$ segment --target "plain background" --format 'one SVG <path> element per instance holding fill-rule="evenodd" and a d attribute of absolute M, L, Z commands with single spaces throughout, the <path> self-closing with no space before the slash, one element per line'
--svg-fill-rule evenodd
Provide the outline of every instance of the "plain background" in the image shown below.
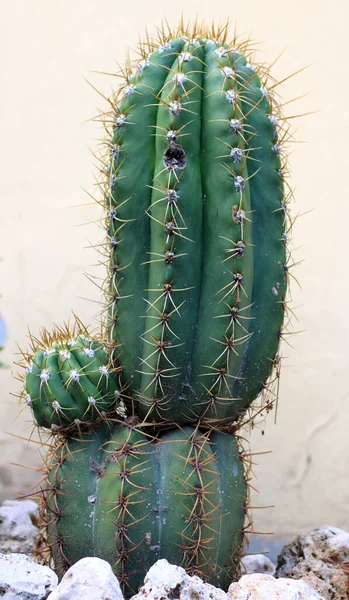
<path fill-rule="evenodd" d="M 228 15 L 240 34 L 249 34 L 260 43 L 258 59 L 271 62 L 284 50 L 272 72 L 280 80 L 306 65 L 312 66 L 283 85 L 280 93 L 287 100 L 306 95 L 285 107 L 286 116 L 317 111 L 293 122 L 297 142 L 289 146 L 296 200 L 293 213 L 303 213 L 294 226 L 295 261 L 302 261 L 295 273 L 303 288 L 292 287 L 298 321 L 293 328 L 304 332 L 289 338 L 292 347 L 284 345 L 281 353 L 287 357 L 283 369 L 276 426 L 270 414 L 263 435 L 258 427 L 250 438 L 254 452 L 273 452 L 255 456 L 254 505 L 275 505 L 270 509 L 253 511 L 257 530 L 295 533 L 325 523 L 349 529 L 348 410 L 348 231 L 348 96 L 348 4 L 344 1 L 280 0 L 236 2 L 178 1 L 173 3 L 108 0 L 9 0 L 1 2 L 0 48 L 1 74 L 0 115 L 1 162 L 0 271 L 0 310 L 8 328 L 8 341 L 1 358 L 10 367 L 0 372 L 1 415 L 0 424 L 0 497 L 10 497 L 17 492 L 27 493 L 38 474 L 11 464 L 39 465 L 38 448 L 9 434 L 28 436 L 31 431 L 29 414 L 24 411 L 18 418 L 17 400 L 9 395 L 19 391 L 19 384 L 10 376 L 17 343 L 25 348 L 27 326 L 36 334 L 41 326 L 68 319 L 73 309 L 89 324 L 98 310 L 99 292 L 84 275 L 84 271 L 97 275 L 95 253 L 87 247 L 98 242 L 103 233 L 94 225 L 78 226 L 101 217 L 98 208 L 91 206 L 73 207 L 89 203 L 83 188 L 93 193 L 95 168 L 89 148 L 96 149 L 102 130 L 90 120 L 106 103 L 85 83 L 84 76 L 108 96 L 117 79 L 88 72 L 92 70 L 112 72 L 145 32 L 145 25 L 153 36 L 163 17 L 176 26 L 182 11 L 186 20 L 196 17 L 225 22 Z"/>

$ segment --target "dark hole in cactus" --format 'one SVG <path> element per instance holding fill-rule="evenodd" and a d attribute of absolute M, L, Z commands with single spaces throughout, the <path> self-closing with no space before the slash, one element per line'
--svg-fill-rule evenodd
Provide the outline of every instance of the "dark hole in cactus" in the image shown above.
<path fill-rule="evenodd" d="M 186 166 L 186 159 L 185 152 L 182 146 L 172 141 L 165 150 L 163 159 L 164 165 L 167 169 L 171 170 L 184 169 Z"/>

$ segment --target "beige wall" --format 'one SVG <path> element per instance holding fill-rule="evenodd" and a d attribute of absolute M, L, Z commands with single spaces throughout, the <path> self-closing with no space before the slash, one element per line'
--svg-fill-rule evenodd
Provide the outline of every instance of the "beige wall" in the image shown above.
<path fill-rule="evenodd" d="M 254 451 L 274 450 L 271 455 L 256 456 L 255 484 L 260 491 L 253 504 L 275 504 L 275 508 L 255 512 L 256 527 L 263 531 L 293 532 L 328 522 L 349 529 L 348 410 L 348 336 L 349 332 L 347 247 L 349 210 L 348 195 L 348 64 L 347 2 L 316 0 L 279 0 L 211 3 L 206 0 L 176 3 L 105 0 L 2 0 L 0 42 L 1 69 L 0 122 L 1 151 L 0 284 L 1 292 L 0 309 L 8 325 L 9 339 L 3 358 L 10 366 L 18 342 L 23 347 L 28 323 L 35 334 L 40 326 L 68 318 L 72 308 L 89 323 L 98 307 L 80 297 L 98 298 L 98 292 L 83 275 L 96 260 L 93 252 L 84 248 L 100 238 L 96 226 L 76 227 L 84 221 L 99 218 L 94 207 L 70 208 L 88 201 L 81 188 L 93 190 L 93 168 L 88 146 L 95 148 L 100 131 L 93 123 L 82 124 L 104 105 L 82 78 L 86 76 L 107 94 L 113 80 L 86 72 L 92 70 L 114 71 L 115 60 L 124 61 L 126 47 L 134 45 L 147 26 L 152 34 L 163 15 L 175 25 L 183 8 L 186 16 L 225 19 L 229 12 L 240 33 L 250 32 L 261 43 L 262 59 L 272 60 L 285 49 L 273 71 L 280 79 L 307 64 L 313 66 L 285 84 L 281 93 L 288 99 L 308 93 L 308 97 L 287 106 L 286 115 L 318 110 L 316 114 L 296 121 L 298 144 L 291 144 L 291 161 L 297 200 L 295 211 L 307 214 L 297 222 L 294 231 L 297 260 L 305 259 L 296 271 L 303 289 L 292 286 L 301 334 L 291 339 L 293 347 L 286 347 L 277 425 L 269 417 L 264 436 L 257 429 L 251 437 Z M 0 371 L 2 412 L 0 423 L 0 489 L 2 497 L 28 489 L 28 482 L 37 474 L 9 465 L 16 462 L 39 464 L 35 449 L 7 432 L 25 435 L 31 432 L 24 414 L 14 422 L 18 411 L 15 400 L 9 394 L 20 389 L 7 370 Z"/>

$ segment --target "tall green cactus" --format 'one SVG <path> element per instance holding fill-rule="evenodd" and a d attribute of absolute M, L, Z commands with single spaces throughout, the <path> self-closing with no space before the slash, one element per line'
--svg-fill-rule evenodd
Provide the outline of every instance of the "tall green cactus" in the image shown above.
<path fill-rule="evenodd" d="M 102 425 L 92 433 L 65 441 L 55 452 L 51 462 L 46 495 L 48 529 L 56 572 L 61 576 L 70 565 L 85 556 L 98 556 L 108 561 L 118 576 L 127 596 L 134 594 L 143 581 L 146 572 L 155 561 L 165 557 L 171 562 L 182 566 L 221 587 L 226 588 L 238 573 L 247 500 L 247 489 L 244 474 L 244 464 L 237 441 L 233 436 L 215 432 L 208 434 L 189 427 L 167 431 L 154 440 L 140 428 L 127 423 L 115 427 L 112 433 L 107 425 Z"/>
<path fill-rule="evenodd" d="M 263 389 L 276 359 L 283 320 L 287 279 L 285 215 L 286 206 L 277 133 L 277 107 L 264 83 L 265 71 L 247 62 L 248 43 L 227 43 L 227 30 L 213 33 L 181 32 L 174 38 L 165 38 L 159 46 L 148 46 L 134 74 L 126 73 L 126 82 L 114 96 L 112 113 L 105 118 L 111 134 L 107 141 L 106 164 L 107 176 L 104 180 L 107 238 L 105 248 L 108 259 L 109 276 L 106 290 L 107 304 L 106 323 L 113 361 L 122 369 L 122 377 L 131 395 L 138 403 L 137 411 L 146 419 L 191 423 L 201 419 L 214 425 L 235 421 Z"/>

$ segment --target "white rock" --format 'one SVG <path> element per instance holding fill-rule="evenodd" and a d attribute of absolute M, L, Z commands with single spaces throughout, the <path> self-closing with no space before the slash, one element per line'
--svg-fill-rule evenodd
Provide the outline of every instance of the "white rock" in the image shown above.
<path fill-rule="evenodd" d="M 263 554 L 257 554 L 253 555 L 248 555 L 244 556 L 241 560 L 242 566 L 242 570 L 241 568 L 243 574 L 262 573 L 272 575 L 275 573 L 276 566 L 268 557 Z"/>
<path fill-rule="evenodd" d="M 48 596 L 47 600 L 123 600 L 123 597 L 118 580 L 113 573 L 109 563 L 101 559 L 94 557 L 87 557 L 80 560 L 76 563 L 67 571 L 56 589 Z"/>
<path fill-rule="evenodd" d="M 348 576 L 343 568 L 349 564 L 349 533 L 336 527 L 324 526 L 310 530 L 307 534 L 299 535 L 282 549 L 279 555 L 276 573 L 277 577 L 287 577 L 297 579 L 302 579 L 327 600 L 348 600 Z"/>
<path fill-rule="evenodd" d="M 24 500 L 20 501 L 14 500 L 5 500 L 0 508 L 0 553 L 10 553 L 8 552 L 32 554 L 38 530 L 36 524 L 39 518 L 38 507 L 34 501 L 30 500 Z"/>
<path fill-rule="evenodd" d="M 230 585 L 228 593 L 231 600 L 325 600 L 312 589 L 302 580 L 284 579 L 276 579 L 270 575 L 264 574 L 256 574 L 244 575 L 239 581 Z"/>
<path fill-rule="evenodd" d="M 52 570 L 45 566 L 39 565 L 32 559 L 24 554 L 0 554 L 0 595 L 2 600 L 46 600 L 49 594 L 57 586 L 58 580 L 57 576 Z"/>
<path fill-rule="evenodd" d="M 132 597 L 132 600 L 164 600 L 168 599 L 189 600 L 230 600 L 224 591 L 204 582 L 198 576 L 189 576 L 182 567 L 170 564 L 166 559 L 160 559 L 151 567 L 145 577 L 144 584 L 140 589 L 138 594 Z"/>

